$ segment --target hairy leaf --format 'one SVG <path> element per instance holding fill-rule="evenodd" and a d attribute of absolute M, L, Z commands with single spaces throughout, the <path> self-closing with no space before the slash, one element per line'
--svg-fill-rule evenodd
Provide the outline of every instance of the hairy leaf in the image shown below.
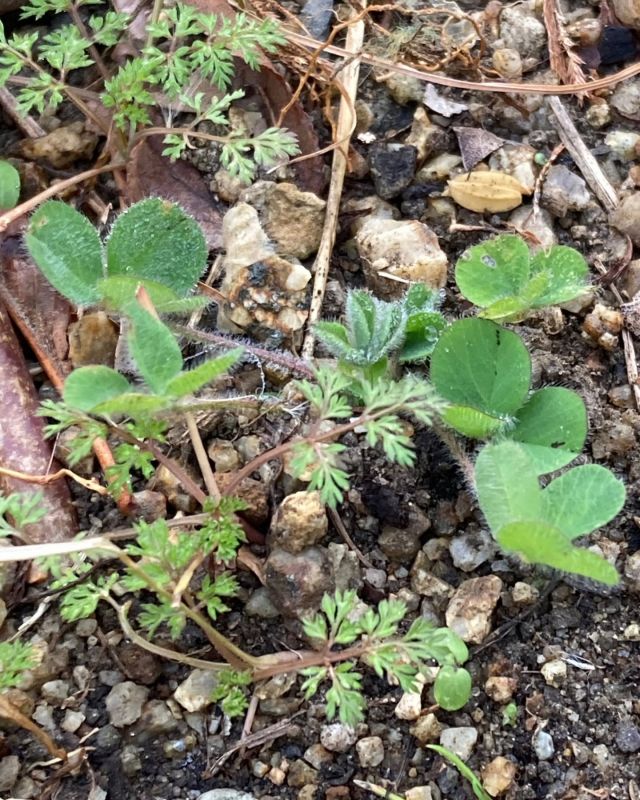
<path fill-rule="evenodd" d="M 0 210 L 6 210 L 14 208 L 18 203 L 20 192 L 20 175 L 13 165 L 6 161 L 0 160 Z"/>
<path fill-rule="evenodd" d="M 238 347 L 222 355 L 205 362 L 191 370 L 182 372 L 168 382 L 166 389 L 167 393 L 176 397 L 182 397 L 194 393 L 226 372 L 237 362 L 243 352 L 243 347 Z"/>
<path fill-rule="evenodd" d="M 128 381 L 119 373 L 106 366 L 97 365 L 77 368 L 67 377 L 64 386 L 63 399 L 70 407 L 85 411 L 91 411 L 100 404 L 127 391 L 132 388 Z"/>
<path fill-rule="evenodd" d="M 87 218 L 82 215 L 66 202 L 52 200 L 45 203 L 32 215 L 26 235 L 26 242 L 30 255 L 49 281 L 59 292 L 77 305 L 88 306 L 98 302 L 97 282 L 103 277 L 102 248 L 97 232 Z"/>
<path fill-rule="evenodd" d="M 163 394 L 168 384 L 181 370 L 183 362 L 180 347 L 170 330 L 158 319 L 144 309 L 137 303 L 132 303 L 127 306 L 126 312 L 132 322 L 128 339 L 129 349 L 137 368 L 147 384 L 156 393 Z"/>
<path fill-rule="evenodd" d="M 171 289 L 181 296 L 187 294 L 193 287 L 204 270 L 207 256 L 207 248 L 202 230 L 196 221 L 174 203 L 157 198 L 150 198 L 137 203 L 117 218 L 107 244 L 107 275 L 131 275 L 143 280 L 155 281 Z"/>

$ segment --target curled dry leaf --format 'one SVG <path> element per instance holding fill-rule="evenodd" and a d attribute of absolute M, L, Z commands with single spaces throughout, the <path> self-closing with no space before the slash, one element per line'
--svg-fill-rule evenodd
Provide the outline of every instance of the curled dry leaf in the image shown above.
<path fill-rule="evenodd" d="M 469 127 L 455 127 L 454 131 L 456 135 L 465 171 L 469 171 L 489 155 L 504 145 L 503 139 L 481 128 Z"/>
<path fill-rule="evenodd" d="M 524 194 L 531 193 L 511 176 L 502 172 L 489 170 L 474 172 L 457 176 L 448 182 L 448 193 L 456 203 L 466 209 L 479 213 L 500 213 L 509 211 L 521 205 Z"/>
<path fill-rule="evenodd" d="M 0 463 L 3 467 L 31 474 L 38 475 L 57 470 L 57 465 L 52 464 L 51 450 L 43 435 L 43 420 L 36 416 L 38 397 L 23 357 L 20 345 L 14 333 L 8 313 L 0 302 L 0 401 Z M 66 482 L 58 481 L 41 486 L 0 475 L 0 489 L 6 493 L 18 492 L 31 495 L 41 491 L 43 506 L 46 510 L 46 516 L 38 523 L 27 526 L 24 532 L 33 543 L 60 541 L 72 538 L 77 531 L 77 522 Z"/>

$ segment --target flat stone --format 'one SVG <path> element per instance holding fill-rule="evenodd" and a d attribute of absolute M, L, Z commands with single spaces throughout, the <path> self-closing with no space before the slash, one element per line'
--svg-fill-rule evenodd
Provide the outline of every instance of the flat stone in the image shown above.
<path fill-rule="evenodd" d="M 174 693 L 175 700 L 185 709 L 190 712 L 194 712 L 201 711 L 213 702 L 211 697 L 214 690 L 218 683 L 215 672 L 208 670 L 203 670 L 197 669 L 192 671 L 185 681 L 180 684 Z"/>
<path fill-rule="evenodd" d="M 475 728 L 467 726 L 445 728 L 440 735 L 440 744 L 453 752 L 465 762 L 470 758 L 478 738 L 478 733 Z"/>
<path fill-rule="evenodd" d="M 126 681 L 115 686 L 107 695 L 105 703 L 111 724 L 117 728 L 131 725 L 140 718 L 143 706 L 147 699 L 149 691 L 146 687 L 140 686 L 130 681 Z"/>
<path fill-rule="evenodd" d="M 377 736 L 369 736 L 357 741 L 356 748 L 360 765 L 362 768 L 375 767 L 381 764 L 384 759 L 385 752 L 383 743 L 381 738 Z"/>
<path fill-rule="evenodd" d="M 281 549 L 276 549 L 271 552 L 265 564 L 266 584 L 274 604 L 281 612 L 291 616 L 300 616 L 318 608 L 324 594 L 332 589 L 328 557 L 325 551 L 319 548 L 307 548 L 296 556 Z"/>

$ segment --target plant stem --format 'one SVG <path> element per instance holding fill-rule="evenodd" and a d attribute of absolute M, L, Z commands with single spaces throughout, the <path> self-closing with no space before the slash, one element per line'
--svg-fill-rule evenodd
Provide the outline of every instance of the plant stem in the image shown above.
<path fill-rule="evenodd" d="M 92 37 L 86 27 L 79 12 L 76 3 L 72 2 L 68 10 L 71 17 L 75 25 L 84 39 L 91 41 Z M 89 48 L 89 52 L 99 72 L 104 80 L 108 80 L 110 76 L 105 64 L 95 45 L 91 44 Z"/>
<path fill-rule="evenodd" d="M 217 501 L 221 499 L 221 494 L 211 467 L 211 463 L 205 450 L 199 430 L 192 413 L 186 413 L 184 415 L 192 445 L 206 486 L 210 496 Z"/>

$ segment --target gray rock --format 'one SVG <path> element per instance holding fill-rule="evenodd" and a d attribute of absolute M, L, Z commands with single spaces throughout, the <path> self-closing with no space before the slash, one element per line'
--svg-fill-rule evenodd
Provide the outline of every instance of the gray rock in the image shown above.
<path fill-rule="evenodd" d="M 178 722 L 171 711 L 168 705 L 162 700 L 150 700 L 143 708 L 138 727 L 148 735 L 155 735 L 169 733 L 178 726 Z"/>
<path fill-rule="evenodd" d="M 287 778 L 287 785 L 293 788 L 301 788 L 306 785 L 311 784 L 316 784 L 318 781 L 318 771 L 312 766 L 302 759 L 295 759 L 290 766 Z"/>
<path fill-rule="evenodd" d="M 69 697 L 70 691 L 70 687 L 68 682 L 63 680 L 53 680 L 45 683 L 41 688 L 42 695 L 45 700 L 52 705 L 59 706 Z"/>
<path fill-rule="evenodd" d="M 635 120 L 640 120 L 640 80 L 634 78 L 619 83 L 610 99 L 610 105 L 623 116 Z"/>
<path fill-rule="evenodd" d="M 328 545 L 327 551 L 329 560 L 332 584 L 336 590 L 345 591 L 351 589 L 359 589 L 362 585 L 361 567 L 356 554 L 346 545 L 333 542 Z"/>
<path fill-rule="evenodd" d="M 624 753 L 637 753 L 640 749 L 640 730 L 637 725 L 633 724 L 630 720 L 621 720 L 616 727 L 616 734 L 615 738 L 616 744 L 620 751 Z"/>
<path fill-rule="evenodd" d="M 67 709 L 63 720 L 60 727 L 64 730 L 70 733 L 75 733 L 80 727 L 85 720 L 85 715 L 80 712 Z"/>
<path fill-rule="evenodd" d="M 640 550 L 639 550 L 627 557 L 626 561 L 625 561 L 624 574 L 629 583 L 629 589 L 635 593 L 640 593 Z"/>
<path fill-rule="evenodd" d="M 21 766 L 19 758 L 13 755 L 4 757 L 0 761 L 0 792 L 9 792 L 13 787 L 17 781 Z"/>
<path fill-rule="evenodd" d="M 384 759 L 385 752 L 383 743 L 381 738 L 377 736 L 370 736 L 362 739 L 357 742 L 356 747 L 360 766 L 364 768 L 379 766 Z"/>
<path fill-rule="evenodd" d="M 394 564 L 411 564 L 420 549 L 420 544 L 421 534 L 418 530 L 405 529 L 401 529 L 385 525 L 382 532 L 379 537 L 378 542 L 380 548 L 390 561 Z"/>
<path fill-rule="evenodd" d="M 325 551 L 318 548 L 309 548 L 296 555 L 292 554 L 280 549 L 273 550 L 266 561 L 265 568 L 266 585 L 277 608 L 289 616 L 300 616 L 318 608 L 324 594 L 332 590 L 328 558 Z"/>
<path fill-rule="evenodd" d="M 539 760 L 543 761 L 551 758 L 555 751 L 555 747 L 553 739 L 551 735 L 542 729 L 538 728 L 534 733 L 532 737 L 532 745 L 535 753 Z"/>
<path fill-rule="evenodd" d="M 251 616 L 255 616 L 267 619 L 271 619 L 280 616 L 280 613 L 273 603 L 266 588 L 260 586 L 249 598 L 245 606 L 245 612 Z"/>
<path fill-rule="evenodd" d="M 565 165 L 552 165 L 549 170 L 542 189 L 542 203 L 556 216 L 562 218 L 571 210 L 584 210 L 589 204 L 591 198 L 584 179 L 570 170 Z"/>
<path fill-rule="evenodd" d="M 98 730 L 98 732 L 92 742 L 96 749 L 96 754 L 103 758 L 112 754 L 121 747 L 122 736 L 118 730 L 112 725 L 108 724 Z"/>
<path fill-rule="evenodd" d="M 463 761 L 467 761 L 470 757 L 478 738 L 478 733 L 475 728 L 467 726 L 445 728 L 440 735 L 440 744 L 460 757 Z"/>
<path fill-rule="evenodd" d="M 200 795 L 196 800 L 256 800 L 253 795 L 243 791 L 231 788 L 220 788 L 216 789 L 210 790 Z"/>
<path fill-rule="evenodd" d="M 354 729 L 350 726 L 339 723 L 335 723 L 322 726 L 320 734 L 320 742 L 327 751 L 342 753 L 346 752 L 355 744 L 357 737 Z"/>
<path fill-rule="evenodd" d="M 634 244 L 640 247 L 640 192 L 634 192 L 622 198 L 619 205 L 610 215 L 609 220 L 612 225 L 620 231 L 630 237 Z"/>
<path fill-rule="evenodd" d="M 417 161 L 417 151 L 415 147 L 408 145 L 384 142 L 375 144 L 369 149 L 368 160 L 375 188 L 378 195 L 384 199 L 390 199 L 400 194 L 411 182 L 415 174 Z"/>
<path fill-rule="evenodd" d="M 320 493 L 316 491 L 308 492 L 302 491 L 291 494 L 284 498 L 274 516 L 269 537 L 269 546 L 275 548 L 281 548 L 292 554 L 298 554 L 306 548 L 314 545 L 321 541 L 326 535 L 328 530 L 328 521 L 325 506 L 320 499 Z"/>
<path fill-rule="evenodd" d="M 505 6 L 500 15 L 500 37 L 505 47 L 517 50 L 522 58 L 540 59 L 546 48 L 546 30 L 542 22 L 527 8 L 523 4 L 515 6 Z"/>
<path fill-rule="evenodd" d="M 180 684 L 174 693 L 175 700 L 184 708 L 190 712 L 194 712 L 201 711 L 212 703 L 211 696 L 218 682 L 214 671 L 197 669 L 191 672 L 187 679 Z"/>
<path fill-rule="evenodd" d="M 107 695 L 105 703 L 111 724 L 116 728 L 125 727 L 134 723 L 140 718 L 143 706 L 147 699 L 149 693 L 149 689 L 129 681 L 126 681 L 115 686 Z"/>
<path fill-rule="evenodd" d="M 472 572 L 479 566 L 492 558 L 496 551 L 496 545 L 490 533 L 484 529 L 454 537 L 451 541 L 449 549 L 455 566 L 465 572 Z"/>
<path fill-rule="evenodd" d="M 142 764 L 140 756 L 140 748 L 130 745 L 124 745 L 120 754 L 120 758 L 123 771 L 127 776 L 133 776 L 142 769 Z"/>

